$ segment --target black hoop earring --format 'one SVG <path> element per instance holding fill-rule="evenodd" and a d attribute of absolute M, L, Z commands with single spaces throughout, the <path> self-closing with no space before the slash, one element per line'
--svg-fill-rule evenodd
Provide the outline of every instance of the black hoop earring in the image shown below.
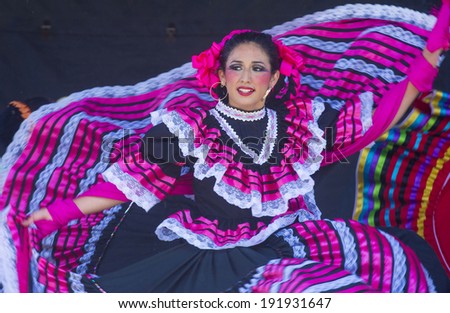
<path fill-rule="evenodd" d="M 220 83 L 222 82 L 217 82 L 213 84 L 210 88 L 209 92 L 212 98 L 217 101 L 221 101 L 225 99 L 228 95 L 228 91 L 226 89 L 226 95 L 221 98 L 215 98 L 213 95 L 213 89 L 218 85 L 216 84 L 220 84 L 222 88 L 223 88 L 227 89 L 226 88 L 225 86 Z M 214 93 L 215 95 L 215 92 Z"/>

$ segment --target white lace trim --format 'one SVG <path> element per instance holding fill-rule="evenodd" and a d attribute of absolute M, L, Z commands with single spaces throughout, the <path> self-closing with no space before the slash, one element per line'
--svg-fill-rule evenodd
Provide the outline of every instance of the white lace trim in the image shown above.
<path fill-rule="evenodd" d="M 356 244 L 353 236 L 350 232 L 350 230 L 344 222 L 336 221 L 330 221 L 334 228 L 338 233 L 343 243 L 342 245 L 344 249 L 345 261 L 344 268 L 352 273 L 356 273 L 358 269 L 358 254 L 356 248 Z"/>
<path fill-rule="evenodd" d="M 303 16 L 264 31 L 265 32 L 272 35 L 278 35 L 302 26 L 313 24 L 357 18 L 372 19 L 378 19 L 390 21 L 401 22 L 407 21 L 412 24 L 430 31 L 436 22 L 436 17 L 406 8 L 391 5 L 369 4 L 347 4 L 330 9 Z"/>
<path fill-rule="evenodd" d="M 228 117 L 236 120 L 248 122 L 260 120 L 264 118 L 266 114 L 266 108 L 264 107 L 261 109 L 256 111 L 248 112 L 237 109 L 230 106 L 226 105 L 220 101 L 219 101 L 215 107 L 216 110 Z"/>
<path fill-rule="evenodd" d="M 244 209 L 251 209 L 252 215 L 256 217 L 269 216 L 274 216 L 285 213 L 288 209 L 288 202 L 289 200 L 305 194 L 309 192 L 313 189 L 314 183 L 312 179 L 299 178 L 295 181 L 288 182 L 282 185 L 279 190 L 281 194 L 280 198 L 270 201 L 262 202 L 262 194 L 258 191 L 252 190 L 250 194 L 247 194 L 243 192 L 238 188 L 229 185 L 222 181 L 222 177 L 226 170 L 226 168 L 220 165 L 214 165 L 206 174 L 200 173 L 198 177 L 197 174 L 201 171 L 197 171 L 200 167 L 193 166 L 195 170 L 194 175 L 195 177 L 201 179 L 201 177 L 215 177 L 216 181 L 214 187 L 215 192 L 229 203 Z M 297 172 L 304 172 L 301 168 Z"/>
<path fill-rule="evenodd" d="M 209 147 L 204 144 L 198 147 L 195 147 L 194 142 L 195 137 L 194 132 L 190 125 L 183 120 L 179 114 L 175 111 L 172 111 L 160 116 L 161 120 L 168 128 L 171 133 L 179 138 L 179 145 L 180 149 L 185 157 L 190 155 L 195 157 L 199 159 L 198 164 L 199 161 L 204 162 L 209 151 Z"/>
<path fill-rule="evenodd" d="M 254 246 L 263 242 L 271 235 L 278 230 L 291 224 L 297 219 L 299 213 L 295 211 L 295 213 L 278 218 L 264 229 L 254 236 L 248 239 L 244 239 L 240 240 L 235 243 L 228 243 L 222 246 L 218 246 L 211 238 L 202 234 L 198 234 L 191 230 L 186 228 L 177 220 L 173 218 L 166 218 L 157 228 L 155 233 L 160 240 L 168 241 L 172 241 L 179 238 L 182 238 L 192 245 L 200 249 L 207 249 L 220 250 L 238 247 L 249 247 Z"/>
<path fill-rule="evenodd" d="M 391 235 L 387 233 L 380 230 L 380 233 L 387 239 L 391 246 L 392 254 L 396 257 L 393 257 L 393 266 L 392 281 L 391 292 L 396 293 L 404 292 L 404 289 L 406 285 L 407 261 L 404 251 L 399 242 Z"/>
<path fill-rule="evenodd" d="M 314 190 L 313 190 L 303 195 L 303 199 L 308 210 L 309 211 L 301 210 L 298 218 L 299 222 L 322 219 L 321 218 L 322 213 L 319 209 L 316 203 L 315 198 Z"/>
<path fill-rule="evenodd" d="M 328 104 L 330 107 L 334 109 L 339 111 L 345 104 L 345 101 L 343 100 L 331 99 L 327 98 L 323 98 L 320 96 L 316 96 L 313 101 L 317 101 Z"/>
<path fill-rule="evenodd" d="M 435 293 L 437 292 L 436 287 L 433 280 L 430 275 L 428 271 L 424 266 L 425 265 L 421 264 L 421 267 L 424 272 L 429 290 L 427 291 L 430 293 Z"/>
<path fill-rule="evenodd" d="M 42 242 L 42 249 L 38 256 L 40 256 L 48 260 L 52 263 L 55 263 L 55 260 L 53 258 L 53 252 L 54 238 L 57 231 L 55 229 L 55 231 L 43 238 L 41 244 Z M 67 225 L 73 224 L 72 220 Z"/>
<path fill-rule="evenodd" d="M 313 89 L 318 90 L 322 87 L 325 82 L 325 80 L 314 77 L 316 76 L 310 75 L 305 75 L 301 77 L 301 84 L 310 86 Z"/>
<path fill-rule="evenodd" d="M 320 99 L 316 99 L 312 100 L 312 105 L 313 117 L 316 124 L 318 121 L 318 120 L 324 111 L 325 110 L 325 106 L 323 101 L 320 101 Z"/>
<path fill-rule="evenodd" d="M 16 264 L 16 251 L 10 231 L 7 225 L 7 217 L 10 210 L 10 206 L 7 206 L 0 211 L 0 278 L 0 283 L 2 286 L 4 292 L 19 292 L 19 287 Z"/>
<path fill-rule="evenodd" d="M 339 52 L 342 53 L 346 51 L 351 45 L 351 43 L 344 42 L 328 41 L 323 40 L 318 38 L 311 37 L 306 35 L 300 36 L 292 36 L 279 38 L 285 46 L 298 45 L 306 45 L 324 51 L 335 53 Z M 303 75 L 301 81 L 303 85 L 304 82 L 304 78 Z"/>
<path fill-rule="evenodd" d="M 308 36 L 289 36 L 287 37 L 282 37 L 281 40 L 286 46 L 297 45 L 307 45 L 321 50 L 335 53 L 337 52 L 344 53 L 351 45 L 352 43 L 331 41 L 327 41 Z M 363 31 L 360 35 L 361 38 L 366 34 L 375 32 L 384 34 L 397 39 L 405 43 L 413 45 L 420 48 L 424 47 L 426 43 L 421 37 L 401 27 L 392 25 L 383 25 L 381 26 L 375 26 Z M 302 77 L 302 85 L 304 82 L 304 77 Z"/>
<path fill-rule="evenodd" d="M 305 250 L 305 245 L 301 242 L 300 241 L 299 237 L 294 235 L 293 230 L 292 228 L 286 228 L 279 230 L 275 235 L 278 237 L 280 237 L 289 244 L 293 251 L 293 257 L 296 258 L 304 258 L 307 256 Z"/>
<path fill-rule="evenodd" d="M 204 163 L 196 163 L 194 166 L 194 176 L 201 180 L 206 177 L 215 177 L 216 181 L 214 187 L 215 192 L 229 203 L 237 206 L 243 209 L 252 209 L 252 215 L 256 217 L 269 216 L 275 216 L 286 212 L 288 208 L 288 201 L 301 195 L 303 195 L 310 211 L 305 218 L 307 220 L 320 218 L 321 213 L 314 201 L 313 190 L 314 183 L 307 171 L 314 172 L 320 165 L 314 164 L 308 167 L 304 164 L 296 163 L 292 164 L 299 177 L 299 180 L 288 182 L 281 186 L 279 190 L 282 195 L 280 198 L 262 203 L 262 197 L 260 192 L 254 190 L 249 194 L 244 193 L 238 188 L 229 185 L 222 181 L 222 178 L 227 169 L 226 167 L 218 163 L 210 167 Z M 309 199 L 312 201 L 307 201 Z"/>
<path fill-rule="evenodd" d="M 82 276 L 82 275 L 76 273 L 70 272 L 69 275 L 68 281 L 70 285 L 73 292 L 78 293 L 86 293 L 85 287 L 83 283 L 81 282 Z"/>
<path fill-rule="evenodd" d="M 398 26 L 390 25 L 382 25 L 384 26 L 372 27 L 365 31 L 360 34 L 361 37 L 368 33 L 377 32 L 394 38 L 407 44 L 415 46 L 422 49 L 426 46 L 426 41 L 419 36 L 415 34 L 410 31 Z"/>
<path fill-rule="evenodd" d="M 374 64 L 368 63 L 362 60 L 353 58 L 348 59 L 342 58 L 335 63 L 335 68 L 344 70 L 349 69 L 354 70 L 358 72 L 367 74 L 374 78 L 379 77 L 383 78 L 385 80 L 389 83 L 399 82 L 404 79 L 404 75 L 396 75 L 394 71 L 388 68 L 379 68 Z"/>
<path fill-rule="evenodd" d="M 147 189 L 140 184 L 137 180 L 122 170 L 119 165 L 115 163 L 108 168 L 103 174 L 105 180 L 114 184 L 119 190 L 123 192 L 128 199 L 134 202 L 148 212 L 154 205 L 160 202 L 160 199 Z"/>
<path fill-rule="evenodd" d="M 31 250 L 32 256 L 30 262 L 30 272 L 29 276 L 32 283 L 31 284 L 32 292 L 35 293 L 41 293 L 45 292 L 45 290 L 42 284 L 38 281 L 39 273 L 37 259 L 39 253 L 34 249 Z M 54 263 L 52 259 L 48 259 L 50 263 Z M 53 236 L 55 235 L 50 235 Z"/>
<path fill-rule="evenodd" d="M 362 131 L 363 135 L 373 124 L 372 116 L 373 104 L 374 106 L 373 97 L 373 93 L 371 92 L 365 92 L 361 94 L 360 93 L 359 97 L 361 101 L 361 121 L 363 129 Z"/>
<path fill-rule="evenodd" d="M 277 119 L 276 112 L 267 108 L 268 119 L 268 123 L 266 129 L 266 134 L 261 151 L 259 155 L 253 150 L 243 143 L 241 139 L 237 134 L 233 128 L 229 124 L 215 109 L 209 110 L 219 123 L 221 127 L 225 132 L 237 145 L 243 152 L 253 158 L 253 162 L 260 165 L 266 163 L 270 157 L 273 151 L 278 133 L 277 128 Z"/>
<path fill-rule="evenodd" d="M 166 115 L 168 113 L 167 109 L 160 109 L 162 110 L 157 110 L 150 113 L 151 124 L 154 126 L 158 125 L 158 124 L 162 123 L 162 116 Z"/>
<path fill-rule="evenodd" d="M 313 163 L 317 165 L 317 169 L 313 171 L 315 172 L 319 168 L 321 163 L 322 159 L 321 153 L 325 147 L 327 141 L 323 137 L 324 131 L 318 126 L 316 122 L 309 121 L 308 126 L 309 131 L 313 134 L 313 137 L 308 140 L 308 148 L 310 153 L 306 163 Z"/>

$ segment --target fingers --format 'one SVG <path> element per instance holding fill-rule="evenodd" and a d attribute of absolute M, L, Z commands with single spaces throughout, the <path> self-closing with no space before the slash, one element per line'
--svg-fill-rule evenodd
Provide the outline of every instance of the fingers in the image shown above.
<path fill-rule="evenodd" d="M 29 227 L 30 225 L 34 224 L 34 212 L 32 212 L 32 213 L 28 215 L 26 219 L 23 220 L 21 224 L 25 227 Z"/>
<path fill-rule="evenodd" d="M 29 216 L 21 222 L 22 226 L 27 227 L 28 227 L 34 223 L 34 221 L 33 214 L 32 214 Z"/>
<path fill-rule="evenodd" d="M 45 208 L 35 211 L 28 215 L 28 217 L 22 221 L 22 226 L 27 227 L 31 226 L 32 225 L 37 221 L 44 220 L 52 220 L 51 217 L 46 208 Z"/>

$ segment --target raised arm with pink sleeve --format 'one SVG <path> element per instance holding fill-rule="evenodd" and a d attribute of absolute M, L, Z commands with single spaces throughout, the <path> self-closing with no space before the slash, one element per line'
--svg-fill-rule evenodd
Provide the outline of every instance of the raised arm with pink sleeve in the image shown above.
<path fill-rule="evenodd" d="M 424 57 L 423 53 L 419 53 L 412 63 L 405 79 L 399 83 L 392 86 L 382 97 L 373 115 L 373 124 L 358 141 L 341 149 L 340 156 L 348 156 L 359 151 L 374 141 L 391 126 L 403 102 L 410 82 L 416 88 L 418 92 L 427 92 L 432 90 L 434 81 L 438 73 L 438 68 L 434 66 Z M 443 4 L 438 14 L 437 21 L 430 34 L 426 44 L 428 51 L 432 53 L 440 49 L 449 50 L 450 0 L 442 0 Z"/>

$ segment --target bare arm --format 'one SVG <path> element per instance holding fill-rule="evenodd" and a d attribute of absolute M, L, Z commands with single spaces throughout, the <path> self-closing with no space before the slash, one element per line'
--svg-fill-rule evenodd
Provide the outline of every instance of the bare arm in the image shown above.
<path fill-rule="evenodd" d="M 87 197 L 80 197 L 75 199 L 74 201 L 82 213 L 83 212 L 85 215 L 90 214 L 97 213 L 110 208 L 116 205 L 123 203 L 123 201 L 99 197 L 95 197 L 89 196 Z"/>
<path fill-rule="evenodd" d="M 396 115 L 391 123 L 388 128 L 389 129 L 395 125 L 401 118 L 406 112 L 411 105 L 418 96 L 420 92 L 410 81 L 407 86 L 406 90 L 398 111 Z M 422 54 L 427 61 L 436 69 L 439 59 L 440 55 L 443 51 L 443 49 L 439 49 L 431 53 L 426 47 Z"/>
<path fill-rule="evenodd" d="M 81 212 L 85 215 L 90 214 L 97 213 L 110 208 L 116 205 L 123 203 L 124 201 L 100 197 L 86 196 L 85 198 L 84 196 L 74 199 L 74 202 Z M 34 212 L 27 217 L 22 223 L 23 226 L 27 227 L 37 221 L 42 220 L 47 220 L 51 221 L 53 220 L 47 208 L 43 208 Z"/>
<path fill-rule="evenodd" d="M 450 21 L 450 0 L 442 0 L 442 5 L 438 13 L 436 22 L 429 36 L 425 47 L 422 53 L 423 58 L 433 67 L 434 67 L 436 70 L 440 55 L 443 51 L 447 51 L 450 47 L 449 33 Z M 420 93 L 420 88 L 418 88 L 410 81 L 407 86 L 404 96 L 401 102 L 399 110 L 389 127 L 389 128 L 396 124 Z M 428 81 L 428 89 L 432 77 L 422 77 L 422 79 L 416 77 L 421 74 L 416 72 L 415 74 L 416 84 L 420 84 L 425 82 L 426 86 Z M 422 65 L 414 69 L 423 70 L 419 67 L 426 67 L 423 63 Z M 411 65 L 411 69 L 419 64 L 414 63 Z M 417 60 L 420 64 L 420 60 Z"/>

